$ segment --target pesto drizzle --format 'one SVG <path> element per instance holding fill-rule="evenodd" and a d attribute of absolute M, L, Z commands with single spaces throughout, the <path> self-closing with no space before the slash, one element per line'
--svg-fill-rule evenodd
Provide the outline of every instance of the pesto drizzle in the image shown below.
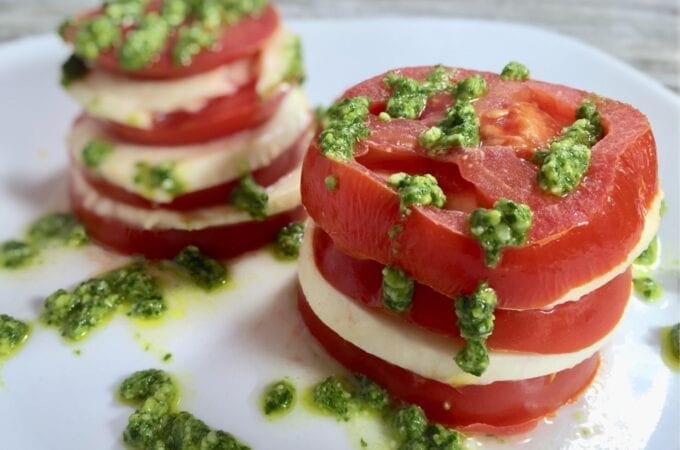
<path fill-rule="evenodd" d="M 570 193 L 579 185 L 589 166 L 591 155 L 591 147 L 601 139 L 603 132 L 600 115 L 594 103 L 590 100 L 584 100 L 576 111 L 576 121 L 571 125 L 563 130 L 560 136 L 551 142 L 548 149 L 536 151 L 535 159 L 540 165 L 538 176 L 538 183 L 542 190 L 556 196 L 564 196 Z"/>
<path fill-rule="evenodd" d="M 275 240 L 275 250 L 278 255 L 285 258 L 297 258 L 299 254 L 299 250 L 304 236 L 305 228 L 302 223 L 295 222 L 291 222 L 279 231 Z"/>
<path fill-rule="evenodd" d="M 465 372 L 478 376 L 482 375 L 488 366 L 489 358 L 486 343 L 487 338 L 492 334 L 494 327 L 494 310 L 497 303 L 496 292 L 484 281 L 480 283 L 475 291 L 470 295 L 460 295 L 455 302 L 456 314 L 458 318 L 457 323 L 461 335 L 466 341 L 465 347 L 460 350 L 455 357 L 456 364 Z"/>
<path fill-rule="evenodd" d="M 365 97 L 354 97 L 337 101 L 325 112 L 321 120 L 322 130 L 318 137 L 318 141 L 321 153 L 328 158 L 343 162 L 353 160 L 354 146 L 358 141 L 369 137 L 369 130 L 366 125 L 366 121 L 369 111 L 369 99 Z"/>
<path fill-rule="evenodd" d="M 524 65 L 516 61 L 512 61 L 504 66 L 500 74 L 501 80 L 508 81 L 508 80 L 517 81 L 525 81 L 529 79 L 530 75 L 529 69 Z"/>
<path fill-rule="evenodd" d="M 162 370 L 149 369 L 134 373 L 121 383 L 118 392 L 120 398 L 136 407 L 136 411 L 129 416 L 128 423 L 123 433 L 123 440 L 130 448 L 143 450 L 158 449 L 246 450 L 250 447 L 242 443 L 231 434 L 212 429 L 188 412 L 176 412 L 176 406 L 179 396 L 178 388 L 172 378 Z"/>
<path fill-rule="evenodd" d="M 398 267 L 386 266 L 382 272 L 382 293 L 383 305 L 388 309 L 397 312 L 404 312 L 411 308 L 414 291 L 414 281 Z"/>
<path fill-rule="evenodd" d="M 100 139 L 91 139 L 82 150 L 81 155 L 83 163 L 89 168 L 94 169 L 98 168 L 102 163 L 106 159 L 114 152 L 114 146 L 110 142 Z"/>
<path fill-rule="evenodd" d="M 195 246 L 187 246 L 174 257 L 174 262 L 181 272 L 194 282 L 197 286 L 206 291 L 211 291 L 226 284 L 228 280 L 228 275 L 224 264 L 205 255 Z"/>
<path fill-rule="evenodd" d="M 184 185 L 175 172 L 175 163 L 171 161 L 167 161 L 152 165 L 144 161 L 136 163 L 133 179 L 134 183 L 138 185 L 147 192 L 151 193 L 155 191 L 160 191 L 174 198 L 184 192 Z"/>
<path fill-rule="evenodd" d="M 249 173 L 241 179 L 238 186 L 234 189 L 231 195 L 230 202 L 235 208 L 246 212 L 255 220 L 262 220 L 266 219 L 268 202 L 269 198 L 265 188 L 257 183 Z"/>
<path fill-rule="evenodd" d="M 0 314 L 0 358 L 5 358 L 10 356 L 15 353 L 28 338 L 30 332 L 30 328 L 27 324 L 8 315 L 4 314 Z"/>
<path fill-rule="evenodd" d="M 294 386 L 287 380 L 280 380 L 268 386 L 265 390 L 262 397 L 262 411 L 267 416 L 281 416 L 291 411 L 295 403 L 296 391 Z"/>
<path fill-rule="evenodd" d="M 425 206 L 430 205 L 441 209 L 445 204 L 446 200 L 446 196 L 439 186 L 436 178 L 430 174 L 420 175 L 412 175 L 401 172 L 390 175 L 386 183 L 396 190 L 400 198 L 400 210 L 403 217 L 409 214 L 411 206 Z"/>
<path fill-rule="evenodd" d="M 484 251 L 485 265 L 489 267 L 496 267 L 501 257 L 502 249 L 509 246 L 518 246 L 525 242 L 528 233 L 531 227 L 533 214 L 529 206 L 506 199 L 498 199 L 492 209 L 479 208 L 472 212 L 469 218 L 470 232 L 480 243 Z"/>
<path fill-rule="evenodd" d="M 658 237 L 654 237 L 647 248 L 635 259 L 633 266 L 633 287 L 636 293 L 644 300 L 649 302 L 659 299 L 663 294 L 663 290 L 659 283 L 652 277 L 652 273 L 651 266 L 655 264 L 658 258 L 659 250 L 659 241 Z"/>
<path fill-rule="evenodd" d="M 428 98 L 437 93 L 448 90 L 452 88 L 451 79 L 452 74 L 442 66 L 436 66 L 430 73 L 422 83 L 412 78 L 402 76 L 398 71 L 388 74 L 383 81 L 392 91 L 392 96 L 388 99 L 385 112 L 388 118 L 394 118 L 417 119 L 422 113 L 426 106 Z"/>

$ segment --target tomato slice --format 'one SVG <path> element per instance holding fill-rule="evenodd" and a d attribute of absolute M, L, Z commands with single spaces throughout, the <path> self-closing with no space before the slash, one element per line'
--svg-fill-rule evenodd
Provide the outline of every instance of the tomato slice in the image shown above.
<path fill-rule="evenodd" d="M 420 120 L 394 119 L 378 126 L 374 114 L 382 108 L 389 94 L 380 75 L 351 89 L 344 96 L 365 95 L 370 97 L 369 138 L 357 144 L 355 161 L 340 162 L 323 157 L 314 138 L 304 162 L 301 188 L 303 203 L 311 216 L 343 252 L 360 259 L 372 259 L 384 265 L 398 265 L 420 282 L 449 297 L 472 291 L 480 280 L 485 279 L 497 290 L 501 309 L 536 309 L 551 304 L 575 288 L 601 276 L 600 286 L 617 275 L 612 270 L 627 260 L 640 241 L 647 214 L 658 195 L 657 163 L 654 139 L 648 122 L 642 114 L 628 105 L 605 99 L 596 100 L 607 134 L 593 147 L 590 168 L 580 186 L 565 198 L 558 198 L 542 192 L 536 182 L 537 167 L 525 158 L 533 146 L 545 139 L 545 129 L 573 121 L 575 110 L 586 94 L 571 88 L 533 81 L 521 82 L 501 82 L 495 74 L 479 73 L 488 81 L 489 93 L 474 104 L 478 114 L 529 102 L 542 125 L 534 127 L 534 115 L 507 127 L 523 144 L 516 148 L 511 145 L 487 145 L 466 149 L 455 149 L 447 155 L 431 158 L 417 144 L 417 135 L 441 117 L 442 105 L 428 106 Z M 489 207 L 501 197 L 528 204 L 535 214 L 527 243 L 520 247 L 505 249 L 501 262 L 493 270 L 484 266 L 481 246 L 469 235 L 467 219 L 470 209 L 478 206 Z M 451 185 L 446 194 L 455 200 L 444 209 L 415 206 L 406 218 L 400 216 L 398 195 L 384 183 L 383 167 L 414 173 L 434 164 L 442 168 L 437 175 L 441 185 Z M 404 74 L 421 78 L 433 68 L 403 69 Z M 325 188 L 324 179 L 330 175 L 337 177 L 338 187 L 332 192 Z M 403 230 L 392 239 L 388 234 L 397 222 Z M 480 72 L 458 71 L 458 77 Z"/>
<path fill-rule="evenodd" d="M 269 37 L 273 34 L 280 24 L 279 14 L 273 6 L 269 5 L 259 15 L 246 17 L 236 24 L 224 27 L 214 47 L 208 50 L 203 51 L 193 57 L 189 65 L 176 65 L 172 59 L 172 49 L 177 40 L 176 29 L 168 39 L 166 47 L 152 63 L 141 69 L 129 71 L 119 66 L 116 50 L 104 51 L 95 62 L 96 66 L 104 70 L 133 78 L 152 79 L 160 79 L 181 78 L 205 72 L 241 58 L 254 56 L 262 47 Z M 77 19 L 75 24 L 65 31 L 65 37 L 67 41 L 72 41 L 77 31 L 78 20 L 93 17 L 102 13 L 101 8 L 82 15 Z M 158 9 L 157 2 L 152 2 L 149 9 Z"/>
<path fill-rule="evenodd" d="M 110 182 L 100 177 L 79 163 L 72 162 L 77 166 L 76 170 L 80 170 L 88 184 L 104 196 L 123 203 L 138 207 L 149 209 L 162 209 L 184 211 L 223 204 L 229 197 L 232 191 L 239 183 L 239 179 L 229 181 L 215 186 L 181 195 L 174 198 L 171 202 L 160 204 L 149 200 Z M 309 130 L 305 130 L 290 147 L 265 166 L 251 173 L 256 182 L 263 186 L 269 186 L 298 166 L 307 146 Z"/>
<path fill-rule="evenodd" d="M 114 135 L 126 141 L 148 145 L 181 145 L 202 142 L 217 138 L 262 124 L 272 116 L 285 96 L 285 92 L 280 92 L 263 100 L 256 91 L 254 82 L 238 90 L 234 95 L 219 97 L 212 99 L 201 109 L 195 112 L 180 111 L 158 116 L 154 118 L 152 127 L 148 129 L 139 128 L 112 121 L 105 121 L 106 128 Z"/>
<path fill-rule="evenodd" d="M 599 365 L 599 353 L 573 367 L 550 375 L 518 381 L 502 381 L 484 385 L 453 386 L 425 378 L 380 359 L 344 340 L 317 318 L 299 289 L 298 294 L 298 307 L 305 323 L 312 334 L 330 355 L 351 371 L 363 374 L 387 389 L 392 395 L 402 400 L 422 407 L 429 419 L 453 428 L 466 427 L 470 430 L 505 434 L 527 430 L 539 419 L 554 412 L 561 406 L 575 399 L 586 389 L 596 375 Z"/>
<path fill-rule="evenodd" d="M 602 287 L 586 295 L 577 301 L 567 302 L 549 310 L 526 310 L 520 311 L 495 309 L 495 328 L 487 343 L 490 349 L 547 354 L 575 352 L 594 344 L 608 335 L 621 319 L 630 296 L 631 286 L 631 270 L 629 269 Z M 372 309 L 386 312 L 382 304 L 382 265 L 370 260 L 357 260 L 341 252 L 322 229 L 313 227 L 314 254 L 316 266 L 328 283 L 357 303 Z M 450 337 L 458 344 L 464 343 L 456 325 L 455 302 L 424 285 L 416 283 L 412 305 L 409 311 L 398 315 L 406 321 Z"/>
<path fill-rule="evenodd" d="M 71 187 L 69 194 L 72 212 L 85 227 L 92 238 L 100 244 L 117 252 L 132 255 L 142 255 L 147 258 L 156 259 L 165 259 L 172 258 L 187 245 L 194 245 L 200 248 L 202 252 L 214 258 L 227 259 L 261 247 L 273 241 L 277 233 L 286 225 L 293 221 L 300 220 L 304 215 L 304 209 L 300 207 L 269 217 L 263 221 L 252 221 L 195 230 L 178 230 L 174 229 L 164 230 L 142 229 L 119 220 L 98 215 L 84 206 L 83 198 Z"/>

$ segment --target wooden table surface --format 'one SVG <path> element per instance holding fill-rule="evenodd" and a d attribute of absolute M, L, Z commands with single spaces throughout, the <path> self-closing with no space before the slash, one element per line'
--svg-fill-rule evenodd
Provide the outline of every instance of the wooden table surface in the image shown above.
<path fill-rule="evenodd" d="M 680 2 L 676 0 L 513 0 L 483 0 L 479 1 L 439 0 L 279 0 L 278 3 L 285 17 L 356 17 L 410 15 L 475 18 L 521 22 L 531 24 L 572 36 L 614 55 L 646 73 L 676 92 L 680 92 Z M 0 41 L 37 33 L 52 32 L 60 21 L 72 12 L 100 3 L 95 0 L 0 0 Z"/>

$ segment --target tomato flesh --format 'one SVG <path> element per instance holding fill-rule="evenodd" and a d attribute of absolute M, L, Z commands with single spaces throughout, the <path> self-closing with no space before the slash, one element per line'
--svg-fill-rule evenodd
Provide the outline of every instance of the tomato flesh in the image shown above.
<path fill-rule="evenodd" d="M 571 401 L 587 388 L 595 376 L 599 366 L 599 353 L 573 367 L 550 375 L 517 381 L 500 381 L 485 385 L 453 386 L 425 378 L 381 359 L 344 340 L 316 316 L 303 295 L 299 290 L 298 307 L 304 322 L 312 334 L 330 355 L 351 371 L 365 375 L 385 388 L 394 396 L 402 400 L 422 407 L 429 419 L 453 428 L 463 427 L 469 430 L 505 434 L 526 431 L 539 419 L 554 412 L 561 406 Z"/>
<path fill-rule="evenodd" d="M 273 241 L 277 233 L 286 225 L 293 221 L 300 220 L 304 215 L 304 209 L 300 207 L 269 217 L 262 221 L 251 221 L 194 230 L 164 229 L 143 229 L 114 218 L 104 217 L 85 207 L 83 198 L 70 186 L 70 202 L 72 212 L 85 227 L 92 238 L 100 244 L 117 252 L 132 255 L 141 255 L 153 259 L 165 259 L 172 258 L 188 245 L 194 245 L 200 248 L 202 252 L 214 258 L 231 258 L 263 246 Z"/>
<path fill-rule="evenodd" d="M 149 200 L 112 183 L 98 176 L 78 163 L 78 168 L 90 186 L 96 190 L 102 195 L 114 200 L 134 206 L 149 209 L 162 209 L 182 211 L 213 206 L 226 203 L 233 189 L 240 183 L 239 179 L 234 180 L 211 187 L 181 195 L 166 203 L 160 204 Z M 299 163 L 306 149 L 308 140 L 308 130 L 305 130 L 290 147 L 265 166 L 251 173 L 257 183 L 263 186 L 269 186 L 294 169 Z"/>
<path fill-rule="evenodd" d="M 188 112 L 180 111 L 156 116 L 153 121 L 152 127 L 148 129 L 139 128 L 112 121 L 105 121 L 106 128 L 115 136 L 126 141 L 148 145 L 181 145 L 202 142 L 217 138 L 260 125 L 269 119 L 278 108 L 285 94 L 281 92 L 266 99 L 261 99 L 255 88 L 255 84 L 251 83 L 238 90 L 234 95 L 219 97 L 212 99 L 201 109 L 195 112 Z"/>
<path fill-rule="evenodd" d="M 547 354 L 575 352 L 594 344 L 608 335 L 621 319 L 630 296 L 632 275 L 629 269 L 602 287 L 574 301 L 563 304 L 549 310 L 526 310 L 522 311 L 495 309 L 495 328 L 487 342 L 488 347 L 494 350 L 500 350 Z M 326 233 L 315 226 L 313 240 L 315 265 L 328 283 L 354 301 L 371 309 L 386 312 L 382 303 L 382 265 L 370 260 L 358 260 L 344 254 L 335 246 Z M 424 285 L 416 283 L 411 308 L 406 312 L 399 315 L 404 321 L 450 337 L 457 344 L 463 343 L 456 323 L 455 302 Z"/>
<path fill-rule="evenodd" d="M 531 127 L 518 127 L 515 134 L 525 143 L 520 147 L 489 145 L 466 149 L 455 149 L 445 156 L 428 157 L 417 143 L 417 135 L 442 111 L 424 111 L 422 120 L 394 119 L 378 127 L 372 115 L 368 122 L 373 134 L 356 145 L 356 160 L 341 162 L 323 157 L 314 138 L 304 162 L 301 188 L 303 203 L 311 216 L 343 252 L 360 259 L 372 259 L 382 264 L 399 266 L 420 282 L 449 297 L 472 291 L 483 278 L 497 291 L 500 309 L 532 309 L 545 307 L 570 291 L 599 277 L 614 277 L 608 273 L 624 261 L 639 241 L 647 213 L 658 193 L 657 164 L 654 139 L 646 118 L 630 106 L 603 98 L 597 104 L 607 133 L 593 148 L 590 167 L 579 187 L 562 199 L 542 192 L 536 181 L 537 166 L 526 159 L 528 141 L 535 145 L 548 135 Z M 501 197 L 530 205 L 534 215 L 527 243 L 519 247 L 505 249 L 499 265 L 492 269 L 485 267 L 481 245 L 469 235 L 467 218 L 470 209 L 476 206 L 489 207 Z M 489 93 L 474 104 L 478 114 L 508 106 L 518 98 L 523 102 L 531 98 L 537 115 L 549 115 L 554 124 L 562 125 L 574 119 L 574 111 L 586 94 L 577 90 L 535 81 L 503 83 L 495 75 L 482 73 L 489 85 Z M 458 170 L 450 172 L 456 188 L 446 193 L 456 198 L 461 194 L 469 200 L 458 209 L 438 209 L 430 207 L 413 207 L 408 217 L 401 218 L 398 197 L 379 172 L 384 166 L 409 172 L 421 170 L 438 163 L 443 168 L 455 165 Z M 389 95 L 380 75 L 351 89 L 343 96 L 368 95 L 378 111 Z M 338 178 L 337 188 L 331 193 L 325 188 L 324 180 L 329 174 Z M 418 68 L 404 74 L 424 76 L 432 68 Z M 403 227 L 393 240 L 387 235 L 396 223 Z M 380 162 L 394 158 L 405 162 L 403 166 Z M 440 172 L 440 184 L 447 184 L 446 170 Z M 475 72 L 461 71 L 460 77 Z"/>

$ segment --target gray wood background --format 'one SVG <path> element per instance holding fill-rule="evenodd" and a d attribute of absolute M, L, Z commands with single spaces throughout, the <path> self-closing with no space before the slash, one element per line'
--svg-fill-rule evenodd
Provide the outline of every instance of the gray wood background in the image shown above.
<path fill-rule="evenodd" d="M 643 71 L 676 92 L 680 92 L 680 0 L 480 0 L 277 0 L 285 17 L 356 17 L 410 15 L 477 18 L 528 23 L 572 36 L 614 55 Z M 101 3 L 96 0 L 0 0 L 0 41 L 37 33 L 51 32 L 64 17 L 82 8 Z"/>

